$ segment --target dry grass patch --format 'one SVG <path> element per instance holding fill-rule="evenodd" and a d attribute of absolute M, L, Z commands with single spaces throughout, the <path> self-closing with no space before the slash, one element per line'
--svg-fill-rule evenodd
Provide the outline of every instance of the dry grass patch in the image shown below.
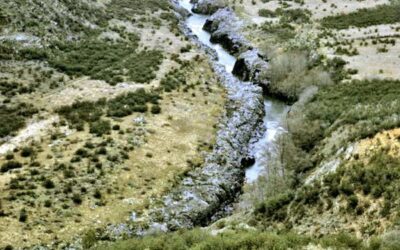
<path fill-rule="evenodd" d="M 37 140 L 31 146 L 34 151 L 34 161 L 29 157 L 21 157 L 21 150 L 13 154 L 14 160 L 23 163 L 23 168 L 1 174 L 0 182 L 2 209 L 8 215 L 0 218 L 0 246 L 12 245 L 15 247 L 69 240 L 74 236 L 86 232 L 89 228 L 103 227 L 110 223 L 124 222 L 133 211 L 139 214 L 145 213 L 151 203 L 179 182 L 184 173 L 195 167 L 201 167 L 205 152 L 211 150 L 216 132 L 216 125 L 223 110 L 225 99 L 224 91 L 219 87 L 211 69 L 205 60 L 200 60 L 195 68 L 186 73 L 187 82 L 191 87 L 163 94 L 163 100 L 160 101 L 161 113 L 153 116 L 150 112 L 143 114 L 135 114 L 119 119 L 111 120 L 112 125 L 119 124 L 119 130 L 112 130 L 110 135 L 97 137 L 89 133 L 89 129 L 86 124 L 84 131 L 62 133 L 53 138 L 63 125 L 57 124 L 50 129 L 50 134 Z M 38 186 L 32 190 L 36 195 L 34 200 L 25 195 L 17 196 L 17 200 L 9 199 L 11 194 L 19 194 L 19 190 L 10 190 L 11 179 L 16 177 L 37 178 L 31 174 L 32 170 L 39 171 L 38 175 L 53 180 L 55 188 L 42 186 L 42 182 L 31 182 Z M 20 212 L 24 207 L 27 211 L 27 222 L 19 222 Z M 63 194 L 68 182 L 73 184 L 70 193 Z M 96 154 L 102 166 L 98 169 L 96 163 L 92 161 Z M 69 166 L 73 167 L 74 176 L 67 178 Z M 66 163 L 66 170 L 57 170 L 60 163 Z M 104 155 L 96 153 L 102 147 L 107 148 Z M 82 155 L 80 162 L 72 162 L 77 155 Z M 4 154 L 0 159 L 0 165 L 7 161 Z M 128 159 L 122 160 L 125 151 Z M 39 166 L 31 166 L 35 162 L 39 162 Z M 102 197 L 96 197 L 97 189 Z M 113 159 L 114 154 L 118 156 L 118 161 Z M 89 142 L 96 148 L 91 149 Z M 24 186 L 25 181 L 19 180 Z M 88 154 L 87 159 L 83 150 Z M 146 122 L 140 125 L 141 120 Z"/>

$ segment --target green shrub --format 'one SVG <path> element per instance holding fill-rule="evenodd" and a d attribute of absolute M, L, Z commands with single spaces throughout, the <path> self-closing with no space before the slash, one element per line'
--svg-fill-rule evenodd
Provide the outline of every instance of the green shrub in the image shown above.
<path fill-rule="evenodd" d="M 160 86 L 164 91 L 169 92 L 170 92 L 176 89 L 179 89 L 180 86 L 185 85 L 186 85 L 186 79 L 185 75 L 182 70 L 175 69 L 171 71 L 161 80 L 160 85 Z"/>
<path fill-rule="evenodd" d="M 32 148 L 30 147 L 23 147 L 21 151 L 21 156 L 24 157 L 30 157 L 34 152 Z"/>
<path fill-rule="evenodd" d="M 352 195 L 348 197 L 348 200 L 349 208 L 354 209 L 357 207 L 358 203 L 358 199 L 356 195 Z"/>
<path fill-rule="evenodd" d="M 19 221 L 22 222 L 26 222 L 28 217 L 28 212 L 27 214 L 26 208 L 25 210 L 24 208 L 20 210 L 19 217 Z"/>
<path fill-rule="evenodd" d="M 93 195 L 93 197 L 97 199 L 101 199 L 102 195 L 100 191 L 101 190 L 96 189 Z"/>
<path fill-rule="evenodd" d="M 161 107 L 158 105 L 153 105 L 151 108 L 151 113 L 154 114 L 160 114 L 161 112 Z"/>
<path fill-rule="evenodd" d="M 70 123 L 74 125 L 81 124 L 84 122 L 93 122 L 98 121 L 103 114 L 103 107 L 106 101 L 102 99 L 101 101 L 95 102 L 86 101 L 82 102 L 79 101 L 74 103 L 70 106 L 64 106 L 58 109 L 57 112 L 65 117 Z"/>
<path fill-rule="evenodd" d="M 37 113 L 37 109 L 32 106 L 25 103 L 22 103 L 13 107 L 5 105 L 0 105 L 0 138 L 6 136 L 7 136 L 21 128 L 25 125 L 25 119 L 30 118 L 33 114 Z"/>
<path fill-rule="evenodd" d="M 287 23 L 283 22 L 275 23 L 271 23 L 265 22 L 261 27 L 263 32 L 267 33 L 268 34 L 275 35 L 278 39 L 286 41 L 287 40 L 294 38 L 296 34 L 295 29 L 293 26 Z"/>
<path fill-rule="evenodd" d="M 145 104 L 149 103 L 157 104 L 160 98 L 159 94 L 155 93 L 147 92 L 143 89 L 139 89 L 139 90 L 118 96 L 108 102 L 108 106 L 107 115 L 115 117 L 122 117 L 127 116 L 135 112 L 147 112 L 147 105 Z"/>
<path fill-rule="evenodd" d="M 302 121 L 298 123 L 298 127 L 292 126 L 296 145 L 308 150 L 312 149 L 321 139 L 329 136 L 339 128 L 352 126 L 351 129 L 344 140 L 351 141 L 368 137 L 374 135 L 380 131 L 395 128 L 400 126 L 400 120 L 393 118 L 397 113 L 400 108 L 400 104 L 397 100 L 397 97 L 400 93 L 399 87 L 400 82 L 392 80 L 365 80 L 363 81 L 353 81 L 349 83 L 340 83 L 336 85 L 331 85 L 323 86 L 317 94 L 312 98 L 310 102 L 306 103 L 302 110 L 304 114 Z M 302 134 L 301 127 L 309 129 L 316 126 L 316 130 L 311 134 Z"/>
<path fill-rule="evenodd" d="M 277 14 L 275 12 L 268 9 L 261 9 L 258 11 L 258 15 L 264 17 L 276 17 Z"/>
<path fill-rule="evenodd" d="M 74 75 L 78 76 L 85 75 L 89 76 L 94 79 L 104 80 L 110 83 L 115 84 L 121 81 L 126 77 L 126 79 L 140 83 L 146 83 L 155 78 L 155 73 L 163 60 L 163 56 L 160 51 L 152 50 L 148 50 L 136 52 L 139 39 L 137 36 L 127 43 L 121 42 L 112 43 L 91 38 L 77 42 L 70 42 L 63 44 L 57 44 L 58 50 L 54 51 L 48 62 L 54 67 L 70 75 Z M 127 69 L 126 74 L 123 70 Z"/>
<path fill-rule="evenodd" d="M 51 200 L 45 200 L 44 205 L 44 207 L 50 208 L 52 205 L 52 204 Z"/>
<path fill-rule="evenodd" d="M 381 5 L 374 8 L 365 9 L 361 9 L 357 11 L 346 14 L 339 15 L 335 16 L 329 16 L 322 19 L 321 22 L 322 26 L 326 28 L 342 29 L 346 29 L 352 26 L 357 27 L 366 27 L 374 25 L 395 23 L 400 21 L 400 3 L 393 3 L 395 4 Z"/>
<path fill-rule="evenodd" d="M 95 135 L 100 136 L 104 134 L 108 134 L 111 130 L 111 125 L 110 121 L 106 120 L 100 120 L 95 122 L 94 122 L 90 124 L 90 133 L 97 134 Z"/>
<path fill-rule="evenodd" d="M 47 189 L 53 189 L 55 187 L 55 183 L 50 179 L 46 179 L 42 182 L 42 186 Z"/>
<path fill-rule="evenodd" d="M 72 200 L 75 204 L 80 205 L 82 203 L 82 199 L 80 194 L 76 193 L 74 193 L 72 197 Z"/>
<path fill-rule="evenodd" d="M 365 249 L 365 247 L 363 247 L 362 240 L 355 237 L 355 236 L 348 234 L 344 233 L 340 233 L 336 235 L 329 235 L 322 238 L 320 242 L 322 246 L 327 248 L 332 246 L 336 249 Z"/>
<path fill-rule="evenodd" d="M 271 232 L 263 232 L 259 230 L 251 231 L 246 231 L 226 232 L 215 235 L 211 235 L 206 230 L 194 229 L 192 230 L 182 230 L 177 232 L 152 235 L 151 236 L 137 237 L 108 244 L 101 245 L 93 248 L 99 250 L 107 249 L 120 250 L 136 250 L 149 249 L 153 250 L 160 249 L 172 250 L 183 249 L 197 249 L 201 250 L 222 249 L 250 249 L 254 250 L 269 249 L 283 250 L 288 249 L 303 249 L 310 245 L 319 245 L 324 248 L 335 249 L 381 249 L 379 248 L 371 248 L 366 241 L 365 243 L 354 235 L 345 233 L 324 236 L 320 238 L 315 237 L 311 238 L 303 235 L 296 234 L 290 231 L 282 232 L 278 234 Z M 378 241 L 372 245 L 387 246 L 395 246 L 397 234 L 393 234 L 385 238 L 392 243 L 385 245 Z M 91 246 L 93 246 L 95 241 L 95 233 L 91 233 Z M 390 249 L 398 249 L 396 248 L 387 248 Z"/>
<path fill-rule="evenodd" d="M 306 23 L 310 22 L 310 19 L 311 13 L 309 10 L 301 9 L 286 9 L 278 8 L 276 11 L 277 14 L 281 16 L 281 21 L 291 23 L 291 22 L 298 23 Z"/>
<path fill-rule="evenodd" d="M 93 230 L 88 230 L 84 235 L 82 239 L 82 245 L 84 249 L 88 249 L 95 245 L 96 241 L 96 232 Z"/>
<path fill-rule="evenodd" d="M 283 207 L 288 204 L 293 200 L 294 196 L 292 192 L 287 192 L 274 197 L 273 197 L 269 199 L 262 204 L 257 208 L 257 212 L 265 215 L 269 217 L 274 215 L 279 210 L 283 210 L 284 208 Z"/>
<path fill-rule="evenodd" d="M 0 172 L 4 173 L 9 171 L 10 170 L 15 169 L 22 168 L 22 164 L 16 161 L 10 161 L 3 163 L 3 164 L 0 169 Z"/>

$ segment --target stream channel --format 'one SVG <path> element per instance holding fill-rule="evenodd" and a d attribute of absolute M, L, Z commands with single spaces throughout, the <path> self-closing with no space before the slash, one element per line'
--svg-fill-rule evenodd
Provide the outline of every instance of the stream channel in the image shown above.
<path fill-rule="evenodd" d="M 263 120 L 263 126 L 265 127 L 265 131 L 260 140 L 259 140 L 251 146 L 253 155 L 255 162 L 253 165 L 246 169 L 246 183 L 251 183 L 257 180 L 259 176 L 265 173 L 269 158 L 275 154 L 277 149 L 276 144 L 276 139 L 278 136 L 286 131 L 284 120 L 285 116 L 289 108 L 287 105 L 282 102 L 267 96 L 264 96 L 264 102 L 265 116 Z M 221 45 L 212 43 L 210 41 L 211 35 L 202 29 L 209 16 L 197 14 L 191 11 L 192 5 L 189 0 L 182 0 L 178 3 L 192 14 L 186 19 L 186 24 L 198 38 L 200 42 L 216 51 L 218 55 L 218 62 L 225 67 L 227 72 L 231 73 L 236 61 L 236 58 L 228 53 Z"/>

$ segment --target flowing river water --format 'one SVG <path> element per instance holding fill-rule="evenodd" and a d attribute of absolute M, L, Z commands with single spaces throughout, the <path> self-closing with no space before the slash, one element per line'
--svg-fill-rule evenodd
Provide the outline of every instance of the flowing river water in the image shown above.
<path fill-rule="evenodd" d="M 286 129 L 285 128 L 284 119 L 289 107 L 282 102 L 266 96 L 264 99 L 265 116 L 263 120 L 263 125 L 266 129 L 260 140 L 257 141 L 252 147 L 253 156 L 255 160 L 254 164 L 246 170 L 246 183 L 250 183 L 256 181 L 260 175 L 264 174 L 268 163 L 268 159 L 276 153 L 276 139 L 280 134 L 285 133 Z M 187 18 L 186 23 L 187 25 L 203 44 L 214 49 L 218 55 L 218 62 L 226 68 L 227 72 L 231 72 L 236 62 L 236 58 L 228 53 L 221 45 L 212 43 L 210 41 L 211 34 L 203 30 L 203 26 L 209 16 L 196 14 L 191 11 L 192 5 L 189 0 L 182 0 L 178 3 L 192 14 Z"/>

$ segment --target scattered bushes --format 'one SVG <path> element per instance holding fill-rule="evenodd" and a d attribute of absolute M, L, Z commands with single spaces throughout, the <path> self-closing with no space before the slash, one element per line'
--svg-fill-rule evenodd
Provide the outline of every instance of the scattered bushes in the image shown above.
<path fill-rule="evenodd" d="M 275 12 L 268 9 L 260 9 L 258 12 L 259 16 L 266 17 L 276 17 L 276 13 Z"/>
<path fill-rule="evenodd" d="M 365 81 L 353 81 L 349 83 L 341 83 L 337 85 L 329 85 L 322 88 L 305 108 L 306 120 L 305 126 L 312 122 L 317 121 L 321 124 L 321 128 L 325 128 L 323 132 L 325 138 L 327 136 L 340 127 L 352 125 L 353 129 L 349 136 L 348 140 L 361 139 L 373 135 L 384 129 L 390 129 L 400 125 L 400 119 L 396 114 L 400 107 L 397 97 L 400 92 L 398 87 L 400 82 L 391 80 L 367 80 Z"/>
<path fill-rule="evenodd" d="M 264 32 L 268 34 L 274 35 L 281 40 L 285 41 L 294 38 L 296 34 L 295 32 L 295 28 L 291 25 L 287 23 L 281 23 L 283 22 L 275 23 L 265 22 L 261 27 Z"/>
<path fill-rule="evenodd" d="M 173 90 L 177 89 L 182 85 L 186 85 L 186 78 L 182 70 L 175 69 L 170 72 L 161 80 L 160 85 L 160 86 L 164 91 L 169 92 L 173 91 Z"/>
<path fill-rule="evenodd" d="M 352 26 L 357 27 L 366 27 L 374 25 L 395 23 L 400 21 L 400 3 L 392 3 L 394 4 L 383 5 L 373 8 L 367 9 L 363 9 L 347 14 L 332 16 L 324 17 L 321 21 L 322 26 L 326 28 L 341 29 L 346 29 Z"/>
<path fill-rule="evenodd" d="M 306 23 L 310 22 L 310 18 L 311 14 L 308 10 L 300 9 L 287 9 L 279 8 L 274 11 L 273 11 L 266 9 L 260 9 L 258 13 L 260 15 L 258 16 L 267 17 L 276 17 L 280 16 L 281 18 L 280 22 L 291 23 Z"/>
<path fill-rule="evenodd" d="M 132 39 L 129 43 L 117 42 L 115 43 L 93 39 L 84 40 L 79 42 L 70 42 L 63 44 L 57 44 L 57 48 L 49 58 L 49 63 L 54 67 L 70 75 L 74 75 L 78 76 L 85 75 L 89 76 L 94 79 L 104 80 L 112 84 L 120 83 L 124 79 L 141 83 L 145 83 L 155 78 L 155 74 L 164 57 L 160 51 L 150 50 L 135 52 L 137 48 L 138 37 Z"/>
<path fill-rule="evenodd" d="M 128 1 L 124 0 L 113 0 L 111 4 L 108 6 L 116 15 L 121 17 L 122 16 L 128 18 L 138 14 L 144 14 L 147 10 L 151 13 L 153 13 L 160 10 L 168 10 L 171 6 L 169 1 L 165 0 L 149 0 L 145 1 L 139 0 L 132 0 Z"/>
<path fill-rule="evenodd" d="M 30 105 L 23 103 L 20 104 L 15 106 L 0 105 L 0 138 L 6 136 L 7 136 L 21 128 L 25 125 L 25 120 L 30 117 L 34 114 L 37 113 L 37 109 Z"/>
<path fill-rule="evenodd" d="M 255 249 L 301 249 L 311 245 L 321 245 L 325 248 L 340 249 L 372 249 L 368 243 L 356 238 L 354 235 L 343 233 L 333 235 L 325 236 L 321 238 L 311 238 L 307 236 L 296 234 L 290 231 L 277 234 L 272 232 L 249 231 L 227 232 L 218 234 L 214 236 L 203 230 L 197 229 L 192 230 L 182 230 L 177 232 L 148 236 L 121 241 L 96 247 L 97 250 L 110 249 L 118 250 L 153 249 Z M 380 245 L 381 241 L 377 240 L 374 245 Z M 396 240 L 391 241 L 396 243 Z"/>
<path fill-rule="evenodd" d="M 310 19 L 311 13 L 309 10 L 299 9 L 282 9 L 280 8 L 276 10 L 276 13 L 281 16 L 281 21 L 289 23 L 298 23 L 298 24 L 302 23 L 306 23 L 310 22 Z"/>
<path fill-rule="evenodd" d="M 65 117 L 74 127 L 83 126 L 84 122 L 94 122 L 100 119 L 103 114 L 103 107 L 105 103 L 105 99 L 103 99 L 96 102 L 92 102 L 88 101 L 81 102 L 79 101 L 74 103 L 70 106 L 64 106 L 58 109 L 57 112 Z"/>
<path fill-rule="evenodd" d="M 86 102 L 76 102 L 70 106 L 64 106 L 58 109 L 57 112 L 65 117 L 69 121 L 71 125 L 79 130 L 83 130 L 84 122 L 88 122 L 90 125 L 90 132 L 99 135 L 107 133 L 111 130 L 111 125 L 109 121 L 100 119 L 102 116 L 107 115 L 111 117 L 124 117 L 130 115 L 135 112 L 143 113 L 148 111 L 147 103 L 152 103 L 153 105 L 157 105 L 160 98 L 161 98 L 158 92 L 149 92 L 142 89 L 140 89 L 130 93 L 122 94 L 110 100 L 101 99 L 96 102 L 84 101 Z"/>
<path fill-rule="evenodd" d="M 139 90 L 125 94 L 119 96 L 111 100 L 107 104 L 108 108 L 107 113 L 108 116 L 118 117 L 122 117 L 127 116 L 135 112 L 146 112 L 148 108 L 147 107 L 146 103 L 158 104 L 158 101 L 160 98 L 159 94 L 157 93 L 146 92 L 144 89 L 139 89 Z"/>

